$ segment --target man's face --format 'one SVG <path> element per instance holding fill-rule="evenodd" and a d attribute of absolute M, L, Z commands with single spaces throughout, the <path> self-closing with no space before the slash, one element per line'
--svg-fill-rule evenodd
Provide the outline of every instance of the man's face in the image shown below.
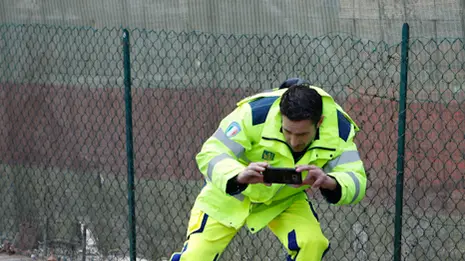
<path fill-rule="evenodd" d="M 289 120 L 286 116 L 282 115 L 282 130 L 287 143 L 291 147 L 294 152 L 302 152 L 314 139 L 317 133 L 317 129 L 320 125 L 323 119 L 323 116 L 317 124 L 309 120 L 305 120 L 295 121 Z"/>

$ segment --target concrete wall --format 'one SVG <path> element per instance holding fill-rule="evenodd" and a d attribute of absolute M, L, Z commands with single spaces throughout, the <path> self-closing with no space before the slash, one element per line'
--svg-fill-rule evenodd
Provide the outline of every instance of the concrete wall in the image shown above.
<path fill-rule="evenodd" d="M 131 68 L 134 88 L 185 88 L 189 86 L 201 87 L 236 88 L 258 91 L 275 87 L 286 78 L 298 76 L 308 79 L 314 84 L 338 93 L 346 86 L 364 89 L 372 88 L 378 95 L 386 96 L 388 89 L 397 88 L 399 83 L 400 61 L 400 43 L 389 45 L 385 43 L 359 39 L 348 35 L 337 35 L 318 37 L 291 35 L 260 36 L 220 35 L 197 32 L 186 32 L 131 30 Z M 119 28 L 107 28 L 95 30 L 90 28 L 62 28 L 57 26 L 19 25 L 0 25 L 0 82 L 75 86 L 84 84 L 90 87 L 123 87 L 122 32 Z M 453 99 L 463 102 L 463 83 L 465 79 L 465 71 L 462 66 L 465 59 L 463 44 L 460 39 L 445 40 L 411 39 L 409 66 L 410 73 L 409 89 L 414 89 L 417 98 L 449 101 Z M 457 96 L 441 95 L 444 90 L 452 92 Z"/>
<path fill-rule="evenodd" d="M 186 0 L 162 0 L 158 1 L 142 0 L 104 0 L 100 1 L 82 0 L 2 0 L 0 4 L 0 23 L 39 23 L 78 26 L 90 26 L 95 28 L 127 26 L 131 28 L 143 28 L 155 30 L 198 31 L 213 33 L 234 34 L 306 34 L 313 36 L 331 33 L 350 33 L 365 39 L 379 41 L 396 42 L 400 40 L 400 29 L 404 21 L 411 23 L 414 36 L 427 37 L 462 37 L 464 30 L 463 0 L 425 0 L 421 1 L 405 0 L 313 0 L 309 1 L 295 0 L 219 1 L 211 0 L 190 1 Z"/>

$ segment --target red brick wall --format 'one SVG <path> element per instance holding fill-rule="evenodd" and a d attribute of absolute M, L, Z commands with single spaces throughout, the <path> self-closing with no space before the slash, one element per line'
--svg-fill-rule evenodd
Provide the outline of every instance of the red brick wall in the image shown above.
<path fill-rule="evenodd" d="M 1 85 L 0 93 L 0 160 L 12 164 L 23 164 L 67 168 L 79 170 L 99 170 L 105 174 L 126 175 L 126 162 L 124 97 L 122 89 L 55 86 L 21 85 Z M 133 106 L 135 169 L 137 177 L 160 179 L 201 179 L 193 159 L 204 141 L 214 132 L 218 123 L 234 106 L 237 101 L 251 93 L 239 90 L 201 89 L 134 89 L 133 94 Z M 405 188 L 406 202 L 413 207 L 418 206 L 446 209 L 460 208 L 465 210 L 464 196 L 465 152 L 465 105 L 453 101 L 446 104 L 409 102 L 407 113 Z M 368 196 L 380 204 L 392 204 L 395 193 L 395 178 L 396 172 L 398 104 L 392 100 L 350 94 L 349 97 L 337 98 L 362 129 L 356 138 L 370 179 Z"/>
<path fill-rule="evenodd" d="M 410 208 L 434 209 L 448 212 L 455 209 L 465 213 L 465 105 L 452 100 L 446 104 L 435 102 L 408 102 L 406 114 L 407 127 L 405 135 L 405 173 L 404 200 Z M 395 180 L 397 161 L 398 113 L 399 109 L 396 101 L 370 97 L 359 98 L 351 97 L 344 102 L 344 107 L 354 118 L 361 128 L 361 132 L 357 135 L 357 140 L 369 177 L 371 190 L 367 191 L 367 196 L 375 198 L 395 198 Z"/>

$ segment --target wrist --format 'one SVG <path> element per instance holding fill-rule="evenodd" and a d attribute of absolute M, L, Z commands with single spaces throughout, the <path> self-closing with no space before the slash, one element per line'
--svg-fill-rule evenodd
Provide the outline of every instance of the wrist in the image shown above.
<path fill-rule="evenodd" d="M 329 177 L 329 181 L 328 184 L 325 189 L 331 190 L 332 191 L 336 190 L 337 186 L 338 183 L 337 183 L 336 179 L 330 176 L 327 177 Z"/>
<path fill-rule="evenodd" d="M 227 184 L 226 193 L 232 195 L 234 195 L 240 193 L 247 188 L 247 184 L 243 184 L 238 182 L 238 176 L 240 175 L 237 175 L 229 180 Z"/>

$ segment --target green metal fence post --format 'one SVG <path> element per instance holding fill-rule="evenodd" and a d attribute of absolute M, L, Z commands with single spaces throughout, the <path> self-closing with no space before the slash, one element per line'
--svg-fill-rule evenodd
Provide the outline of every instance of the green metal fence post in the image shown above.
<path fill-rule="evenodd" d="M 406 113 L 406 96 L 408 69 L 409 27 L 408 23 L 404 23 L 402 29 L 401 58 L 400 85 L 398 132 L 398 146 L 397 165 L 396 188 L 396 203 L 395 224 L 394 247 L 394 261 L 401 261 L 401 253 L 402 221 L 403 195 L 404 169 L 405 143 Z"/>
<path fill-rule="evenodd" d="M 123 51 L 124 73 L 124 83 L 125 87 L 124 92 L 126 123 L 126 140 L 128 171 L 128 200 L 129 214 L 128 218 L 129 224 L 129 231 L 130 261 L 136 261 L 136 234 L 135 211 L 135 200 L 134 169 L 133 142 L 132 106 L 131 87 L 130 49 L 129 30 L 123 29 Z"/>

